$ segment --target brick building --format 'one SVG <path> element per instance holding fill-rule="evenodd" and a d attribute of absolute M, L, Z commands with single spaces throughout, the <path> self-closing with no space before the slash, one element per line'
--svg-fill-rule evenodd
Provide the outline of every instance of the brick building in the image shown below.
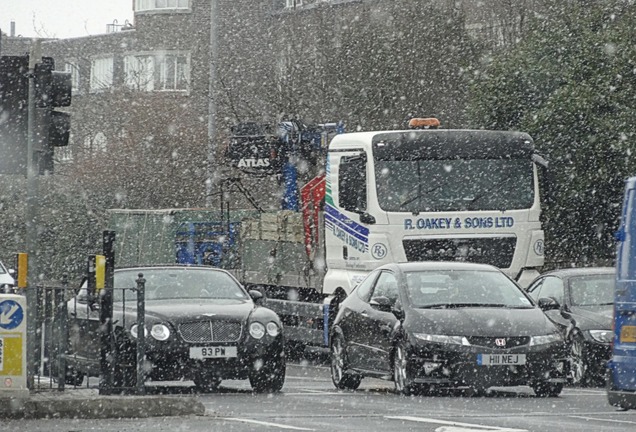
<path fill-rule="evenodd" d="M 140 158 L 155 159 L 153 169 L 139 170 L 143 178 L 135 180 L 131 171 L 129 181 L 148 181 L 145 193 L 152 189 L 151 173 L 164 172 L 163 180 L 156 183 L 160 191 L 154 200 L 140 203 L 132 199 L 123 205 L 190 206 L 208 205 L 216 183 L 219 157 L 231 124 L 248 120 L 274 122 L 287 115 L 298 115 L 311 121 L 345 120 L 350 130 L 401 126 L 410 115 L 438 115 L 450 126 L 465 123 L 466 88 L 463 74 L 476 60 L 485 43 L 507 42 L 520 29 L 522 12 L 512 21 L 492 4 L 509 2 L 394 0 L 134 0 L 134 23 L 107 34 L 67 39 L 42 40 L 43 55 L 54 57 L 57 69 L 72 72 L 73 91 L 71 144 L 56 150 L 56 172 L 117 152 L 130 162 Z M 2 44 L 2 55 L 26 54 L 30 41 L 6 36 Z M 264 199 L 265 207 L 278 204 L 275 195 Z M 533 3 L 528 0 L 515 7 L 519 11 Z"/>

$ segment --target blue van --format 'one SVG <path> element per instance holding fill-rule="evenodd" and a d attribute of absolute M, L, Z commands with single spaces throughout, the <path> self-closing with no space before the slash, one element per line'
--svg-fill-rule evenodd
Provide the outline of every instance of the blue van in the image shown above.
<path fill-rule="evenodd" d="M 616 264 L 616 280 L 614 306 L 614 337 L 612 349 L 612 356 L 608 364 L 608 400 L 611 405 L 626 409 L 636 409 L 636 176 L 627 180 L 620 228 L 617 234 L 618 246 Z"/>

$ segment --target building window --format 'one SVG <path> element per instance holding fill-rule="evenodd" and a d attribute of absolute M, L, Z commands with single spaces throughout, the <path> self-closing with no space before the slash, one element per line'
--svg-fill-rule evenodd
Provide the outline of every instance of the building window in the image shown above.
<path fill-rule="evenodd" d="M 65 146 L 63 147 L 58 147 L 54 150 L 57 157 L 58 155 L 58 160 L 63 163 L 66 162 L 71 162 L 73 159 L 73 154 L 71 149 L 70 146 Z"/>
<path fill-rule="evenodd" d="M 293 8 L 304 5 L 303 4 L 303 0 L 286 0 L 286 7 L 289 8 Z"/>
<path fill-rule="evenodd" d="M 90 82 L 90 88 L 91 92 L 104 91 L 102 90 L 110 89 L 113 85 L 113 57 L 108 57 L 106 58 L 97 58 L 92 60 Z"/>
<path fill-rule="evenodd" d="M 135 12 L 168 9 L 189 9 L 189 0 L 135 0 Z"/>
<path fill-rule="evenodd" d="M 124 66 L 126 85 L 132 89 L 142 91 L 187 91 L 189 84 L 189 55 L 184 53 L 158 53 L 134 55 L 126 56 L 124 60 Z"/>
<path fill-rule="evenodd" d="M 80 77 L 80 73 L 78 64 L 74 61 L 70 60 L 65 63 L 65 72 L 70 73 L 71 75 L 72 93 L 79 93 Z"/>

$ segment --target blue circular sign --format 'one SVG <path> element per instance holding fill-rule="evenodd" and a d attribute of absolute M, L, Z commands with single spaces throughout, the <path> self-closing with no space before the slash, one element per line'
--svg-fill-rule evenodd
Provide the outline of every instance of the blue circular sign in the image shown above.
<path fill-rule="evenodd" d="M 7 300 L 0 302 L 0 328 L 4 329 L 9 330 L 13 329 L 19 326 L 22 322 L 24 318 L 24 312 L 22 306 L 14 300 Z"/>

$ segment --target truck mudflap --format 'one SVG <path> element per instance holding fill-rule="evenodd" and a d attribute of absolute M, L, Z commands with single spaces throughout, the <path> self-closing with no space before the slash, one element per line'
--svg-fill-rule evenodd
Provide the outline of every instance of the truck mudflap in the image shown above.
<path fill-rule="evenodd" d="M 278 314 L 283 324 L 285 339 L 291 342 L 311 346 L 324 347 L 328 346 L 329 338 L 329 319 L 331 298 L 325 299 L 323 303 L 313 303 L 297 301 L 273 299 L 268 298 L 263 301 L 263 306 L 270 308 Z"/>

